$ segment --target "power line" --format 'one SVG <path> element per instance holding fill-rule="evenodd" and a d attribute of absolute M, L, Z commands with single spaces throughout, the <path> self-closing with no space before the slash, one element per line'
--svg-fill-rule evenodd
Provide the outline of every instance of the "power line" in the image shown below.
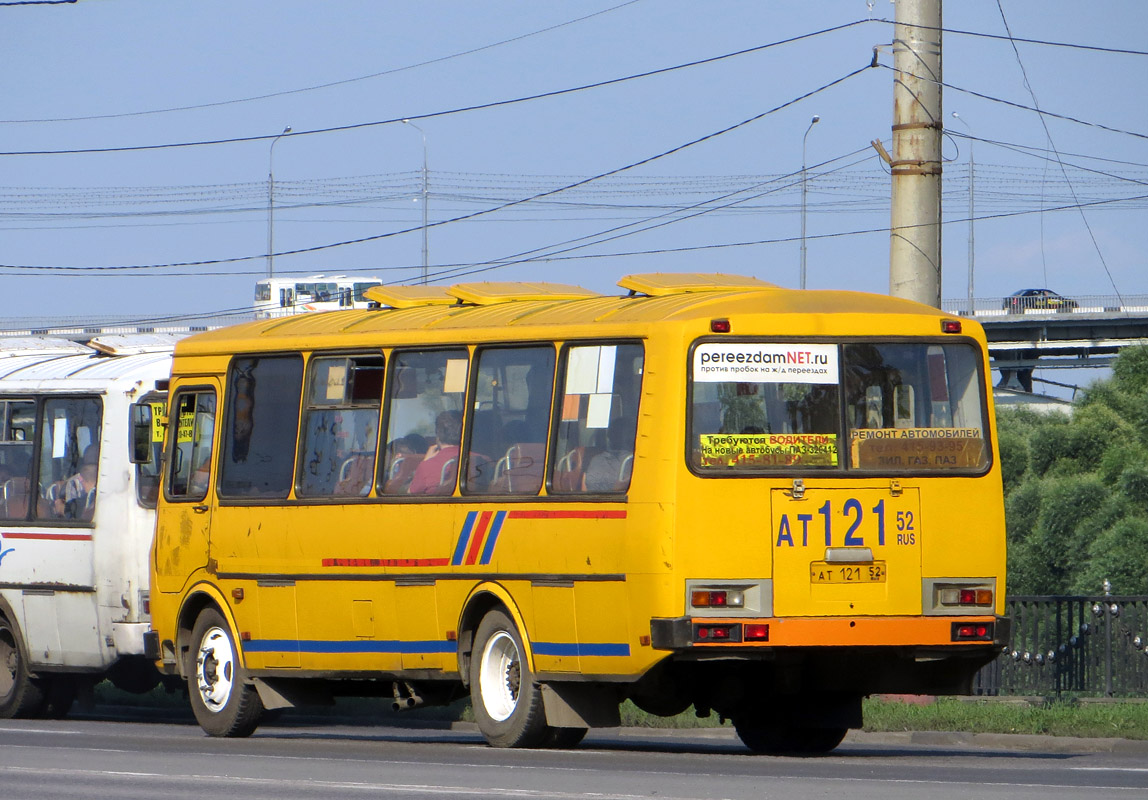
<path fill-rule="evenodd" d="M 83 154 L 149 151 L 167 149 L 269 141 L 280 137 L 289 138 L 355 130 L 392 124 L 399 124 L 406 120 L 418 121 L 507 106 L 596 89 L 704 65 L 763 51 L 767 49 L 832 33 L 869 22 L 869 20 L 860 20 L 725 54 L 621 77 L 511 99 L 499 100 L 441 111 L 418 114 L 405 114 L 382 120 L 296 131 L 286 134 L 272 134 L 143 145 L 137 145 L 97 148 L 75 148 L 51 150 L 0 151 L 0 156 L 72 155 Z"/>
<path fill-rule="evenodd" d="M 591 183 L 653 162 L 736 130 L 845 82 L 869 69 L 868 64 L 843 76 L 761 113 L 689 141 L 662 152 L 566 185 L 471 213 L 432 223 L 365 237 L 275 253 L 275 257 L 317 252 L 334 248 L 384 239 L 421 230 L 427 227 L 438 227 L 472 219 L 531 202 Z M 168 264 L 80 267 L 76 266 L 40 267 L 25 265 L 8 265 L 0 264 L 0 268 L 12 270 L 30 269 L 37 270 L 49 269 L 63 271 L 122 271 L 186 267 L 239 262 L 267 258 L 266 254 L 220 259 L 180 262 Z"/>
<path fill-rule="evenodd" d="M 398 73 L 471 55 L 552 31 L 621 9 L 642 1 L 636 0 L 629 1 L 571 20 L 472 49 L 366 75 L 311 86 L 248 97 L 200 104 L 132 112 L 59 118 L 0 120 L 0 124 L 47 123 L 87 121 L 124 118 L 218 107 L 257 101 L 330 88 Z M 56 2 L 76 2 L 76 0 L 52 0 Z M 23 4 L 19 3 L 0 3 L 4 5 Z"/>

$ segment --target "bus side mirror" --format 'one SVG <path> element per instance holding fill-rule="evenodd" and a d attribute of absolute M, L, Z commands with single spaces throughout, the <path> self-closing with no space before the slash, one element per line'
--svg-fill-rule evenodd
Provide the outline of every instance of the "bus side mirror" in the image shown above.
<path fill-rule="evenodd" d="M 144 403 L 135 403 L 130 406 L 129 443 L 130 461 L 134 464 L 144 464 L 152 461 L 152 408 L 150 404 Z"/>

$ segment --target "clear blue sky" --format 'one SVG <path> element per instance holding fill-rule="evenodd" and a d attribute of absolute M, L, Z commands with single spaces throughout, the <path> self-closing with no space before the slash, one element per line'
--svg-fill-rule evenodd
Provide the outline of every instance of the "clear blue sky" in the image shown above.
<path fill-rule="evenodd" d="M 543 94 L 706 59 L 894 14 L 889 0 L 754 0 L 513 0 L 410 2 L 262 0 L 81 0 L 73 4 L 0 6 L 0 265 L 91 268 L 252 259 L 172 269 L 35 271 L 1 268 L 0 314 L 6 317 L 205 312 L 249 306 L 254 281 L 266 271 L 269 140 L 106 153 L 15 156 L 13 152 L 127 147 L 275 135 L 288 125 L 296 132 L 275 144 L 275 251 L 283 252 L 413 229 L 384 239 L 274 258 L 276 274 L 341 271 L 415 283 L 421 274 L 420 133 L 399 122 L 305 135 L 306 131 L 415 117 L 427 137 L 431 223 L 478 212 L 651 158 L 782 106 L 870 64 L 874 46 L 891 42 L 892 24 L 867 22 L 730 58 L 601 87 L 471 111 L 441 112 Z M 430 272 L 439 282 L 531 279 L 578 283 L 605 293 L 624 274 L 655 271 L 714 271 L 749 274 L 790 287 L 798 284 L 802 140 L 814 113 L 822 118 L 806 138 L 808 286 L 886 292 L 888 275 L 888 177 L 868 142 L 890 139 L 893 63 L 887 46 L 877 67 L 736 129 L 603 180 L 429 231 Z M 944 118 L 953 131 L 977 135 L 978 216 L 976 231 L 976 295 L 988 297 L 1045 284 L 1068 295 L 1148 294 L 1148 227 L 1144 201 L 1119 200 L 1148 194 L 1148 56 L 1018 43 L 968 33 L 1020 38 L 1148 52 L 1148 3 L 1138 0 L 1085 3 L 1050 0 L 955 0 L 944 5 L 944 82 Z M 954 138 L 946 142 L 946 219 L 967 216 L 968 141 Z M 944 297 L 966 296 L 968 229 L 961 221 L 944 228 Z M 523 252 L 568 250 L 569 242 L 631 224 L 624 237 L 561 254 L 579 259 L 535 260 L 468 275 L 468 269 Z M 1053 144 L 1070 166 L 1067 183 L 1036 112 L 1003 104 L 1034 105 L 1021 64 L 1040 108 L 1087 124 L 1048 119 Z M 1115 199 L 1089 210 L 1015 214 L 1070 204 Z M 730 207 L 706 214 L 673 209 L 706 202 Z"/>

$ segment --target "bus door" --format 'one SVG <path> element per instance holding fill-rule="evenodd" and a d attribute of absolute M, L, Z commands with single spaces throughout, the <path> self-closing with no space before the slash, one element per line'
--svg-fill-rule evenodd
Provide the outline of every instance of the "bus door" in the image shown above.
<path fill-rule="evenodd" d="M 166 502 L 160 505 L 157 520 L 155 555 L 156 591 L 177 592 L 183 588 L 186 577 L 206 568 L 210 555 L 210 528 L 213 500 L 213 458 L 219 385 L 215 379 L 196 379 L 194 384 L 175 387 L 169 407 L 168 428 L 168 453 L 163 491 Z"/>
<path fill-rule="evenodd" d="M 773 542 L 774 615 L 781 617 L 790 616 L 916 615 L 921 613 L 920 504 L 918 488 L 901 487 L 898 481 L 885 481 L 883 487 L 827 488 L 803 488 L 800 482 L 795 487 L 771 490 L 771 535 Z"/>

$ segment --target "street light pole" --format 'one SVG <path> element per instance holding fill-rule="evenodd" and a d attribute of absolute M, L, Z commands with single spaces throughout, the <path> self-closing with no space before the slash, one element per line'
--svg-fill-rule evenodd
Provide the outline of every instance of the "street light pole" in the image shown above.
<path fill-rule="evenodd" d="M 969 211 L 968 262 L 968 294 L 967 303 L 969 316 L 974 316 L 974 275 L 975 253 L 974 213 L 975 209 L 975 196 L 974 192 L 975 184 L 975 165 L 973 141 L 970 137 L 969 142 Z M 952 112 L 952 117 L 963 124 L 972 136 L 971 126 L 956 112 Z"/>
<path fill-rule="evenodd" d="M 273 139 L 269 149 L 268 196 L 268 223 L 267 246 L 267 278 L 273 277 L 274 239 L 273 231 L 274 201 L 273 155 L 275 144 L 285 135 L 291 132 L 293 128 L 289 125 L 284 128 L 282 132 Z"/>
<path fill-rule="evenodd" d="M 813 115 L 803 137 L 802 150 L 801 193 L 801 235 L 800 258 L 800 289 L 804 290 L 806 286 L 806 260 L 807 256 L 806 237 L 806 207 L 807 191 L 806 168 L 806 144 L 809 133 L 814 125 L 820 121 L 820 115 Z"/>
<path fill-rule="evenodd" d="M 427 141 L 425 132 L 417 125 L 406 118 L 401 121 L 417 130 L 422 137 L 423 149 L 422 182 L 422 282 L 425 286 L 428 282 L 428 175 L 427 152 Z"/>

